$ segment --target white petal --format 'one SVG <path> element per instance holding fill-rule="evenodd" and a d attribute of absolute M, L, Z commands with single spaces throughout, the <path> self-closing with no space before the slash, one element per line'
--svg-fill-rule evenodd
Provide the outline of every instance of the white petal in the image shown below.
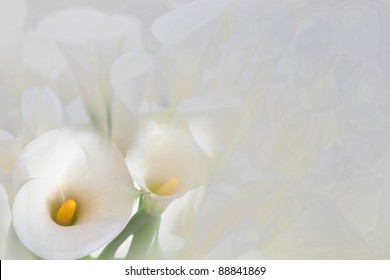
<path fill-rule="evenodd" d="M 181 6 L 157 19 L 152 26 L 152 33 L 159 39 L 163 46 L 163 48 L 156 58 L 156 66 L 163 77 L 165 82 L 169 85 L 168 97 L 171 104 L 175 104 L 184 98 L 190 97 L 199 86 L 199 82 L 204 74 L 205 67 L 217 60 L 220 50 L 215 47 L 218 43 L 214 42 L 219 39 L 220 22 L 231 1 L 222 1 L 216 0 L 208 1 L 200 0 Z"/>
<path fill-rule="evenodd" d="M 163 45 L 169 45 L 174 44 L 185 38 L 198 29 L 212 21 L 224 11 L 230 3 L 230 1 L 218 0 L 211 1 L 209 0 L 198 0 L 182 6 L 162 16 L 155 21 L 152 26 L 152 33 L 161 41 Z"/>
<path fill-rule="evenodd" d="M 19 0 L 5 0 L 0 2 L 0 46 L 14 41 L 20 36 L 22 31 L 27 12 L 27 6 L 25 1 Z"/>
<path fill-rule="evenodd" d="M 40 21 L 37 27 L 37 32 L 42 36 L 58 40 L 62 42 L 78 44 L 86 42 L 90 35 L 91 30 L 108 17 L 105 14 L 96 10 L 88 8 L 74 7 L 76 8 L 70 8 L 50 15 Z"/>
<path fill-rule="evenodd" d="M 350 229 L 348 223 L 345 223 L 342 216 L 333 205 L 325 201 L 309 201 L 305 206 L 300 214 L 291 224 L 278 234 L 275 234 L 271 240 L 264 249 L 264 258 L 275 259 L 336 259 L 345 258 L 344 254 L 349 251 L 353 251 L 353 245 L 361 242 L 360 236 Z M 347 259 L 358 257 L 358 255 L 351 254 Z"/>
<path fill-rule="evenodd" d="M 170 204 L 167 208 L 161 215 L 161 219 L 159 233 L 160 248 L 165 251 L 170 252 L 179 251 L 183 246 L 186 240 L 186 237 L 193 223 L 196 213 L 196 208 L 198 200 L 202 198 L 204 189 L 198 188 L 187 193 L 182 197 L 178 198 Z"/>
<path fill-rule="evenodd" d="M 248 116 L 245 104 L 240 107 L 241 101 L 237 98 L 232 98 L 230 100 L 235 102 L 230 103 L 229 99 L 219 96 L 222 97 L 211 102 L 210 107 L 215 105 L 215 109 L 213 108 L 207 109 L 207 97 L 199 99 L 200 105 L 197 110 L 195 105 L 192 112 L 189 105 L 189 111 L 179 113 L 180 117 L 188 120 L 189 129 L 198 145 L 204 150 L 206 154 L 212 157 L 216 157 L 217 155 L 226 151 L 226 148 L 234 142 L 245 129 L 246 124 L 251 121 Z M 221 103 L 219 107 L 217 100 Z M 202 111 L 200 108 L 206 109 Z"/>
<path fill-rule="evenodd" d="M 213 31 L 217 26 L 205 26 L 205 27 L 192 35 L 188 39 L 164 49 L 157 55 L 155 60 L 157 77 L 161 76 L 164 82 L 162 85 L 168 88 L 167 92 L 169 96 L 169 101 L 174 104 L 185 98 L 192 96 L 198 85 L 199 80 L 201 80 L 204 71 L 206 58 L 209 54 L 209 43 L 214 34 Z M 156 88 L 161 92 L 160 86 Z"/>
<path fill-rule="evenodd" d="M 140 24 L 135 18 L 131 18 L 126 16 L 118 15 L 113 15 L 115 16 L 108 17 L 99 23 L 91 30 L 91 34 L 89 34 L 89 39 L 93 41 L 104 41 L 116 39 L 125 39 L 126 36 L 131 37 L 132 42 L 128 42 L 134 45 L 131 47 L 135 48 L 140 46 L 140 42 L 141 28 Z"/>
<path fill-rule="evenodd" d="M 85 108 L 82 100 L 81 97 L 77 97 L 68 104 L 65 108 L 65 114 L 69 124 L 76 125 L 84 125 L 90 123 L 90 118 Z"/>
<path fill-rule="evenodd" d="M 247 227 L 235 227 L 230 230 L 226 230 L 226 233 L 222 235 L 218 244 L 203 258 L 207 259 L 237 259 L 256 246 L 256 242 L 260 239 L 260 232 L 253 227 L 255 226 L 249 226 Z"/>
<path fill-rule="evenodd" d="M 1 184 L 5 190 L 5 191 L 7 194 L 7 199 L 12 199 L 12 169 L 4 169 L 0 168 L 0 180 Z M 12 201 L 8 201 L 9 205 L 12 205 Z"/>
<path fill-rule="evenodd" d="M 13 149 L 15 141 L 15 140 L 11 133 L 5 130 L 0 129 L 0 155 L 1 153 L 0 160 L 0 168 L 8 169 L 12 169 L 13 163 L 14 165 L 15 155 L 15 149 Z"/>
<path fill-rule="evenodd" d="M 48 259 L 73 259 L 83 257 L 100 248 L 113 239 L 124 227 L 130 216 L 132 207 L 129 189 L 122 188 L 114 191 L 110 186 L 94 185 L 75 191 L 79 198 L 74 197 L 80 208 L 79 217 L 74 225 L 66 227 L 56 224 L 52 219 L 53 211 L 63 199 L 68 190 L 63 191 L 52 182 L 42 179 L 36 179 L 27 183 L 16 196 L 13 209 L 13 216 L 15 231 L 26 247 L 41 257 Z"/>
<path fill-rule="evenodd" d="M 5 248 L 4 257 L 5 259 L 18 260 L 22 260 L 37 259 L 37 256 L 35 255 L 29 250 L 24 246 L 16 234 L 13 225 L 11 224 L 10 228 L 5 240 Z"/>
<path fill-rule="evenodd" d="M 87 127 L 68 127 L 54 130 L 44 134 L 34 140 L 27 145 L 20 155 L 14 169 L 14 185 L 17 190 L 28 181 L 35 178 L 45 178 L 54 182 L 62 186 L 76 180 L 71 175 L 77 175 L 77 180 L 82 181 L 90 173 L 98 172 L 99 176 L 95 175 L 88 180 L 98 180 L 97 184 L 107 183 L 113 180 L 116 182 L 126 180 L 131 180 L 128 173 L 127 168 L 122 155 L 116 147 L 112 146 L 109 139 L 94 130 Z"/>
<path fill-rule="evenodd" d="M 142 42 L 140 34 L 141 28 L 139 22 L 133 18 L 119 15 L 109 16 L 92 9 L 82 8 L 72 8 L 65 11 L 54 14 L 41 21 L 38 27 L 38 33 L 44 37 L 53 39 L 60 42 L 60 45 L 67 58 L 73 73 L 77 78 L 77 82 L 86 108 L 94 123 L 106 131 L 110 131 L 111 127 L 110 116 L 110 104 L 113 94 L 112 85 L 109 79 L 111 66 L 117 57 L 126 51 L 140 49 Z"/>
<path fill-rule="evenodd" d="M 19 154 L 23 147 L 23 139 L 20 137 L 16 138 L 15 138 L 0 140 L 0 169 L 2 168 L 6 170 L 12 170 L 12 169 Z M 3 135 L 3 137 L 7 137 L 11 135 L 9 135 Z"/>
<path fill-rule="evenodd" d="M 136 133 L 138 125 L 138 120 L 135 114 L 125 106 L 121 100 L 115 96 L 111 106 L 112 127 L 111 132 L 111 139 L 116 146 L 121 150 L 124 155 L 127 151 L 130 145 L 134 140 Z"/>
<path fill-rule="evenodd" d="M 55 213 L 55 208 L 60 206 L 62 201 L 64 201 L 64 196 L 60 189 L 55 183 L 42 179 L 37 179 L 29 182 L 18 192 L 15 198 L 13 206 L 13 222 L 16 233 L 25 246 L 45 258 L 46 253 L 41 254 L 41 247 L 44 251 L 46 249 L 45 242 L 51 243 L 50 238 L 55 238 L 58 233 L 54 231 L 58 226 L 53 222 L 52 217 Z M 50 232 L 53 232 L 53 237 L 50 236 Z M 59 245 L 63 244 L 62 240 Z"/>
<path fill-rule="evenodd" d="M 148 185 L 159 182 L 164 183 L 175 177 L 179 180 L 179 188 L 176 193 L 182 193 L 199 186 L 205 179 L 207 157 L 196 143 L 188 131 L 173 125 L 162 125 L 152 124 L 140 133 L 133 146 L 129 151 L 126 158 L 129 168 L 135 182 L 141 187 L 148 191 Z"/>
<path fill-rule="evenodd" d="M 12 134 L 8 131 L 1 129 L 0 130 L 0 142 L 10 140 L 14 139 L 13 138 Z"/>
<path fill-rule="evenodd" d="M 216 155 L 217 149 L 216 134 L 213 126 L 210 122 L 210 119 L 205 117 L 194 117 L 189 119 L 189 128 L 194 138 L 197 143 L 203 150 L 208 156 L 212 157 Z"/>
<path fill-rule="evenodd" d="M 111 69 L 111 81 L 116 94 L 128 108 L 134 112 L 138 112 L 139 107 L 143 97 L 149 72 L 152 66 L 152 61 L 150 56 L 143 52 L 137 51 L 133 51 L 125 54 L 117 59 L 114 63 Z"/>
<path fill-rule="evenodd" d="M 32 87 L 25 91 L 22 97 L 21 102 L 22 117 L 24 122 L 30 130 L 36 133 L 41 133 L 57 127 L 62 123 L 63 116 L 62 111 L 62 105 L 60 101 L 53 91 L 49 89 L 41 89 L 36 87 Z"/>
<path fill-rule="evenodd" d="M 119 151 L 110 144 L 109 140 L 95 132 L 84 128 L 64 128 L 49 132 L 39 137 L 29 144 L 19 158 L 14 174 L 15 180 L 21 184 L 25 183 L 17 194 L 13 208 L 13 216 L 16 232 L 23 243 L 36 254 L 44 258 L 68 259 L 79 258 L 89 254 L 103 246 L 114 238 L 124 228 L 132 213 L 132 203 L 136 197 L 136 192 L 132 185 L 132 181 L 123 157 Z M 79 208 L 78 217 L 74 225 L 66 227 L 57 225 L 52 219 L 53 211 L 57 210 L 64 198 L 71 198 L 75 200 Z"/>
<path fill-rule="evenodd" d="M 45 133 L 28 144 L 21 153 L 14 168 L 14 190 L 15 194 L 22 186 L 30 180 L 36 178 L 45 178 L 59 184 L 67 178 L 68 168 L 77 168 L 86 165 L 87 158 L 84 152 L 77 142 L 74 136 L 78 131 L 75 129 L 65 128 L 67 129 L 59 129 Z M 82 130 L 80 127 L 79 138 L 81 135 Z M 88 132 L 86 132 L 84 137 L 88 137 Z"/>
<path fill-rule="evenodd" d="M 234 108 L 242 106 L 243 104 L 241 99 L 227 94 L 211 93 L 196 96 L 189 99 L 184 100 L 179 103 L 177 108 L 178 112 L 182 113 L 187 112 L 194 112 L 211 110 L 229 108 Z"/>
<path fill-rule="evenodd" d="M 54 45 L 30 35 L 23 43 L 22 48 L 22 54 L 24 62 L 34 71 L 46 78 L 56 79 L 66 70 L 67 64 L 63 55 Z"/>
<path fill-rule="evenodd" d="M 11 220 L 11 216 L 9 204 L 8 199 L 8 195 L 5 189 L 1 183 L 0 184 L 0 238 L 4 238 L 6 236 Z"/>

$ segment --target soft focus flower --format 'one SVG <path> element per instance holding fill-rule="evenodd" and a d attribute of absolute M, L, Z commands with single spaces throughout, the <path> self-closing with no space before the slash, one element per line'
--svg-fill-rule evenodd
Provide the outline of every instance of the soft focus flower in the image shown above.
<path fill-rule="evenodd" d="M 9 227 L 11 220 L 11 214 L 9 206 L 7 193 L 3 186 L 0 183 L 0 255 L 1 259 L 4 259 L 5 253 L 5 239 L 8 232 Z"/>
<path fill-rule="evenodd" d="M 163 214 L 160 230 L 160 240 L 170 240 L 161 246 L 177 258 L 255 258 L 290 259 L 389 258 L 388 193 L 388 174 L 389 147 L 387 78 L 388 55 L 385 51 L 387 44 L 382 37 L 388 30 L 388 6 L 383 0 L 375 3 L 347 1 L 341 6 L 325 3 L 318 9 L 310 5 L 315 1 L 261 1 L 243 2 L 233 1 L 227 16 L 215 16 L 204 31 L 194 24 L 189 27 L 184 24 L 180 25 L 185 31 L 166 33 L 166 42 L 179 49 L 194 38 L 216 30 L 226 30 L 222 42 L 215 31 L 212 43 L 220 42 L 220 56 L 213 56 L 214 67 L 202 67 L 208 71 L 203 80 L 210 79 L 205 89 L 225 89 L 225 100 L 229 99 L 228 92 L 235 96 L 245 96 L 243 104 L 250 112 L 246 130 L 242 129 L 244 123 L 241 118 L 232 119 L 231 126 L 237 133 L 218 141 L 219 145 L 227 143 L 230 153 L 222 152 L 225 159 L 217 180 L 209 182 L 207 189 L 172 203 Z M 164 17 L 159 23 L 174 22 L 174 18 L 187 18 L 185 9 L 177 9 Z M 178 108 L 195 108 L 184 105 L 190 98 Z M 156 27 L 155 31 L 168 29 Z M 194 1 L 200 6 L 202 1 Z"/>
<path fill-rule="evenodd" d="M 117 14 L 110 15 L 91 7 L 71 7 L 49 15 L 39 22 L 36 30 L 37 36 L 55 45 L 61 50 L 68 65 L 67 74 L 71 76 L 93 123 L 105 131 L 119 138 L 125 128 L 119 125 L 125 120 L 130 121 L 133 117 L 131 113 L 120 108 L 113 91 L 110 76 L 111 67 L 114 61 L 124 53 L 142 50 L 141 29 L 139 21 L 134 17 Z"/>
<path fill-rule="evenodd" d="M 13 225 L 18 236 L 25 246 L 40 257 L 50 259 L 73 259 L 83 257 L 105 245 L 121 232 L 132 214 L 132 204 L 137 195 L 134 188 L 123 157 L 117 149 L 111 145 L 109 139 L 92 130 L 82 127 L 57 129 L 42 135 L 27 145 L 20 155 L 14 170 L 14 180 L 16 195 L 12 211 Z"/>
<path fill-rule="evenodd" d="M 40 0 L 35 3 L 7 0 L 0 2 L 0 164 L 0 231 L 0 252 L 7 258 L 28 258 L 31 253 L 19 242 L 14 229 L 28 249 L 45 258 L 79 258 L 105 245 L 103 257 L 115 257 L 120 245 L 127 240 L 121 248 L 127 258 L 245 258 L 292 259 L 389 258 L 390 251 L 389 140 L 389 122 L 390 110 L 388 68 L 389 5 L 386 1 L 352 0 L 343 1 L 237 0 L 96 1 L 79 0 L 76 7 L 72 2 Z M 110 163 L 97 147 L 91 128 L 60 129 L 67 139 L 91 139 L 87 141 L 54 141 L 53 132 L 40 136 L 49 130 L 74 125 L 95 126 L 104 136 L 104 148 L 114 143 L 126 158 L 127 168 L 120 154 Z M 96 190 L 107 203 L 119 200 L 118 221 L 115 227 L 94 225 L 111 221 L 104 209 L 84 200 L 84 192 L 91 193 Z M 39 230 L 80 232 L 93 226 L 94 238 L 85 240 L 92 233 L 73 235 L 73 241 L 54 242 L 57 235 Z M 107 186 L 116 190 L 115 178 L 122 178 L 124 198 L 112 198 L 113 192 L 103 193 Z M 132 183 L 140 190 L 142 208 L 133 216 L 130 207 L 136 195 Z M 21 155 L 16 167 L 15 162 L 24 146 L 38 136 Z M 36 156 L 26 155 L 31 146 L 36 152 Z M 27 195 L 31 204 L 21 202 Z M 49 206 L 44 202 L 57 197 Z M 45 239 L 55 244 L 42 244 Z"/>
<path fill-rule="evenodd" d="M 208 171 L 210 164 L 210 158 L 206 155 L 193 138 L 190 132 L 182 126 L 171 124 L 158 124 L 152 123 L 140 132 L 134 143 L 127 154 L 126 159 L 129 169 L 136 185 L 148 194 L 144 197 L 146 210 L 151 213 L 161 213 L 170 201 L 197 187 L 199 187 L 206 182 Z"/>
<path fill-rule="evenodd" d="M 14 1 L 10 0 L 5 0 L 0 2 L 0 47 L 17 41 L 23 32 L 23 27 L 27 12 L 27 8 L 25 2 L 22 0 L 18 0 Z"/>

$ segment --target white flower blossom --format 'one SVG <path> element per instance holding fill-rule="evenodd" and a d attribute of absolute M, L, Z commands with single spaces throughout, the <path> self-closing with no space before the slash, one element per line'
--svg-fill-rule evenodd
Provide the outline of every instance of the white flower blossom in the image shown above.
<path fill-rule="evenodd" d="M 144 197 L 146 210 L 152 214 L 161 213 L 165 208 L 173 199 L 181 196 L 192 189 L 202 186 L 206 181 L 211 160 L 196 142 L 189 131 L 185 127 L 172 124 L 158 124 L 152 123 L 140 132 L 134 143 L 127 154 L 126 159 L 129 169 L 136 185 L 149 194 Z"/>
<path fill-rule="evenodd" d="M 13 225 L 18 236 L 24 245 L 38 256 L 49 259 L 73 259 L 83 257 L 102 247 L 120 233 L 132 215 L 132 205 L 137 196 L 124 160 L 120 152 L 114 147 L 107 138 L 92 130 L 82 127 L 63 128 L 46 133 L 40 136 L 27 145 L 19 157 L 14 172 L 14 185 L 16 194 L 12 211 Z M 62 205 L 71 209 L 59 210 Z M 75 201 L 70 204 L 66 201 L 71 200 Z"/>
<path fill-rule="evenodd" d="M 5 240 L 8 233 L 9 228 L 11 220 L 11 213 L 8 200 L 8 196 L 6 191 L 2 185 L 0 183 L 0 255 L 1 259 L 4 259 L 5 253 Z"/>
<path fill-rule="evenodd" d="M 361 259 L 390 258 L 389 200 L 389 119 L 390 113 L 388 55 L 389 5 L 386 1 L 239 0 L 91 1 L 5 0 L 0 3 L 0 149 L 0 235 L 0 254 L 6 258 L 29 258 L 32 252 L 44 258 L 79 258 L 103 246 L 118 235 L 104 250 L 103 256 L 111 257 L 126 238 L 130 246 L 123 256 L 199 259 L 262 259 Z M 108 214 L 96 206 L 96 218 L 81 220 L 82 206 L 74 189 L 68 189 L 68 182 L 91 182 L 95 184 L 77 184 L 79 192 L 95 190 L 104 197 L 102 184 L 111 186 L 115 179 L 108 176 L 109 169 L 111 175 L 119 171 L 130 188 L 123 188 L 130 203 L 117 209 L 121 222 L 110 234 L 108 227 L 96 228 L 92 244 L 84 240 L 85 234 L 73 239 L 79 245 L 76 250 L 67 238 L 62 247 L 40 230 L 78 232 L 86 220 L 91 227 Z M 52 129 L 81 124 L 94 126 L 127 157 L 112 164 L 101 165 L 104 156 L 92 145 L 94 157 L 85 159 L 76 147 L 82 146 L 60 141 L 54 146 L 39 143 L 53 133 L 42 134 Z M 129 207 L 136 195 L 131 182 L 140 190 L 144 209 L 133 216 Z M 34 138 L 25 151 L 34 147 L 44 155 L 31 160 L 21 149 Z M 54 197 L 60 198 L 48 215 L 43 202 Z M 100 170 L 94 179 L 81 170 Z M 49 237 L 46 246 L 39 237 L 29 239 L 32 235 Z M 76 135 L 93 133 L 84 127 Z M 27 193 L 33 206 L 24 203 Z M 124 234 L 118 234 L 130 218 Z M 27 248 L 19 243 L 13 228 Z M 13 205 L 13 217 L 8 216 Z M 130 228 L 135 223 L 141 228 Z"/>
<path fill-rule="evenodd" d="M 69 66 L 68 70 L 73 78 L 85 106 L 91 117 L 93 123 L 114 136 L 114 141 L 123 133 L 124 127 L 121 123 L 125 120 L 129 120 L 134 117 L 130 113 L 121 108 L 114 95 L 110 77 L 111 66 L 118 57 L 125 53 L 142 50 L 141 29 L 139 21 L 133 17 L 122 15 L 110 15 L 90 7 L 71 7 L 46 16 L 38 23 L 36 31 L 38 36 L 56 45 L 62 52 Z"/>
<path fill-rule="evenodd" d="M 172 203 L 163 214 L 159 240 L 170 240 L 161 246 L 176 258 L 219 258 L 319 259 L 389 258 L 388 198 L 388 177 L 385 169 L 388 164 L 388 98 L 386 77 L 388 56 L 385 50 L 388 43 L 382 38 L 389 28 L 387 23 L 389 7 L 384 1 L 368 2 L 345 1 L 341 6 L 323 2 L 318 10 L 313 1 L 259 1 L 245 2 L 233 1 L 227 16 L 215 16 L 206 32 L 197 26 L 205 19 L 197 21 L 192 25 L 183 24 L 171 34 L 165 27 L 156 27 L 154 32 L 167 31 L 164 40 L 171 43 L 170 48 L 179 50 L 197 36 L 206 35 L 214 29 L 213 43 L 220 43 L 220 56 L 213 56 L 214 68 L 208 68 L 207 78 L 213 78 L 206 88 L 223 89 L 235 96 L 244 96 L 243 107 L 250 111 L 248 127 L 243 131 L 240 118 L 232 119 L 230 126 L 236 130 L 237 142 L 225 162 L 217 180 L 210 182 L 206 190 Z M 190 13 L 184 9 L 178 9 L 162 17 L 161 24 L 189 17 Z M 215 30 L 223 30 L 221 26 L 229 27 L 221 42 Z M 184 100 L 179 108 L 187 112 L 195 109 Z M 225 137 L 216 139 L 218 144 L 231 143 Z M 213 118 L 210 125 L 217 124 L 218 118 Z M 204 111 L 203 118 L 211 113 Z M 195 1 L 199 6 L 203 1 Z"/>

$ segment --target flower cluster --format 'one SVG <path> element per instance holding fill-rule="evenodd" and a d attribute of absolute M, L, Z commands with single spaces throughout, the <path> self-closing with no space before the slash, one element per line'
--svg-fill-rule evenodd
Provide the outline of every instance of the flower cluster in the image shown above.
<path fill-rule="evenodd" d="M 0 257 L 10 259 L 208 258 L 292 258 L 389 258 L 389 151 L 388 40 L 390 9 L 386 1 L 352 0 L 336 3 L 331 1 L 239 0 L 92 1 L 82 0 L 76 4 L 40 0 L 33 4 L 25 0 L 2 0 L 0 4 Z"/>

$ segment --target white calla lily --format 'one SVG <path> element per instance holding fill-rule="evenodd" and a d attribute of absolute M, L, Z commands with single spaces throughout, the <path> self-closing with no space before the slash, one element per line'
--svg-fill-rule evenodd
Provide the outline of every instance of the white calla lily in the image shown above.
<path fill-rule="evenodd" d="M 137 136 L 134 144 L 128 152 L 126 160 L 135 183 L 150 195 L 145 197 L 145 206 L 147 211 L 151 213 L 161 213 L 170 202 L 175 198 L 181 196 L 190 190 L 200 186 L 204 183 L 207 177 L 210 158 L 207 156 L 196 142 L 189 131 L 183 127 L 171 124 L 151 124 Z"/>
<path fill-rule="evenodd" d="M 90 7 L 79 7 L 75 6 L 51 14 L 44 18 L 38 23 L 36 31 L 38 35 L 52 43 L 55 43 L 64 54 L 71 71 L 74 76 L 85 106 L 94 123 L 99 126 L 105 131 L 111 133 L 113 124 L 112 114 L 119 109 L 113 104 L 114 94 L 110 79 L 110 70 L 112 65 L 117 58 L 127 52 L 142 49 L 141 28 L 139 21 L 133 17 L 121 15 L 110 15 Z"/>
<path fill-rule="evenodd" d="M 48 259 L 74 259 L 83 257 L 102 247 L 118 235 L 126 225 L 132 214 L 132 204 L 137 195 L 123 157 L 119 150 L 111 144 L 109 139 L 92 130 L 85 127 L 69 127 L 51 131 L 40 136 L 27 145 L 17 161 L 14 173 L 15 191 L 17 191 L 12 210 L 14 228 L 19 238 L 25 246 L 40 257 Z M 75 210 L 59 209 L 65 207 L 69 199 L 74 201 Z"/>

